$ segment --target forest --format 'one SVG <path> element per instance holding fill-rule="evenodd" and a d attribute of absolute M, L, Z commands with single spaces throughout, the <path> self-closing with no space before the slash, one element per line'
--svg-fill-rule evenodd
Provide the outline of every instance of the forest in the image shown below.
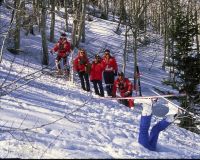
<path fill-rule="evenodd" d="M 178 100 L 183 108 L 190 112 L 200 115 L 200 51 L 199 47 L 200 43 L 200 2 L 197 0 L 13 0 L 1 0 L 0 3 L 13 12 L 9 23 L 1 22 L 0 27 L 0 49 L 0 64 L 3 60 L 3 56 L 6 50 L 14 54 L 19 55 L 24 51 L 21 48 L 21 32 L 23 29 L 26 35 L 36 35 L 35 32 L 39 32 L 42 38 L 41 45 L 41 65 L 49 65 L 49 56 L 48 42 L 55 43 L 57 40 L 55 36 L 58 32 L 66 32 L 70 40 L 73 49 L 79 48 L 81 43 L 85 44 L 87 35 L 85 28 L 86 21 L 89 22 L 93 21 L 95 17 L 105 20 L 116 22 L 118 25 L 113 29 L 116 34 L 121 35 L 124 28 L 125 30 L 123 48 L 123 72 L 126 72 L 127 60 L 127 55 L 130 51 L 134 58 L 134 69 L 132 75 L 135 85 L 137 82 L 138 51 L 139 46 L 144 46 L 156 40 L 151 38 L 151 33 L 160 35 L 163 39 L 163 54 L 162 69 L 169 72 L 169 78 L 163 80 L 163 84 L 171 86 L 179 92 L 186 94 L 186 98 L 179 98 Z M 183 119 L 181 125 L 192 131 L 196 130 L 196 122 L 194 117 L 190 116 Z M 56 21 L 56 17 L 61 17 L 63 21 Z M 55 23 L 59 23 L 60 28 L 55 28 Z M 48 27 L 49 32 L 46 31 Z"/>

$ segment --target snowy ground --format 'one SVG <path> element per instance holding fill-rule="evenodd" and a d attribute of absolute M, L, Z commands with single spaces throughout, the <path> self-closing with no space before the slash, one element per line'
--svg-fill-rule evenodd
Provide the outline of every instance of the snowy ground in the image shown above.
<path fill-rule="evenodd" d="M 47 75 L 42 75 L 40 71 L 34 75 L 39 77 L 30 81 L 31 77 L 21 78 L 26 75 L 37 71 L 41 68 L 41 64 L 40 60 L 41 56 L 41 40 L 40 35 L 32 36 L 24 36 L 22 31 L 22 48 L 25 51 L 14 59 L 13 55 L 6 52 L 3 60 L 0 66 L 0 84 L 3 90 L 23 85 L 23 86 L 5 96 L 0 97 L 0 158 L 84 158 L 179 158 L 200 159 L 200 136 L 175 125 L 170 125 L 165 131 L 160 134 L 158 146 L 158 152 L 149 151 L 137 143 L 140 117 L 142 105 L 138 103 L 132 110 L 118 103 L 114 100 L 105 99 L 101 99 L 92 92 L 90 93 L 81 90 L 79 82 L 75 80 L 75 84 L 65 80 L 51 77 Z M 87 22 L 86 31 L 86 44 L 81 44 L 87 51 L 92 59 L 94 54 L 102 50 L 102 48 L 110 48 L 118 63 L 122 64 L 122 58 L 121 54 L 123 51 L 122 45 L 124 39 L 122 35 L 117 35 L 113 32 L 117 24 L 115 23 L 99 19 L 95 19 L 91 22 Z M 162 41 L 160 40 L 155 44 L 151 44 L 145 47 L 139 48 L 139 65 L 141 72 L 142 89 L 143 95 L 156 95 L 150 90 L 155 86 L 166 91 L 171 91 L 170 88 L 162 85 L 161 80 L 168 75 L 161 70 L 162 54 Z M 133 58 L 130 54 L 126 76 L 130 78 L 133 71 Z M 165 106 L 167 102 L 159 98 L 157 106 Z M 152 120 L 152 126 L 161 118 L 154 116 Z M 50 62 L 52 67 L 54 56 L 50 55 Z M 157 54 L 156 59 L 152 66 L 153 57 Z M 11 81 L 18 81 L 14 86 Z M 9 16 L 8 12 L 2 19 Z M 49 44 L 50 49 L 54 44 Z"/>

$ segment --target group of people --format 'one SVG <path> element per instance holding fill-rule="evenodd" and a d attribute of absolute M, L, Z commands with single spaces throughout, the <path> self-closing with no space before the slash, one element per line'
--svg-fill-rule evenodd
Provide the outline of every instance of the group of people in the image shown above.
<path fill-rule="evenodd" d="M 91 90 L 90 85 L 90 81 L 91 83 L 92 81 L 95 93 L 96 94 L 102 97 L 104 97 L 105 96 L 103 84 L 102 80 L 104 79 L 106 91 L 108 96 L 116 97 L 117 90 L 118 92 L 119 90 L 121 97 L 131 97 L 132 95 L 133 90 L 133 86 L 129 79 L 124 76 L 123 72 L 118 72 L 118 66 L 116 60 L 111 54 L 109 49 L 104 50 L 104 54 L 102 57 L 98 54 L 96 54 L 93 61 L 91 63 L 88 57 L 85 49 L 81 48 L 80 48 L 77 55 L 73 61 L 73 69 L 77 72 L 81 82 L 81 85 L 82 89 L 89 92 Z M 69 68 L 67 64 L 67 57 L 70 53 L 71 52 L 71 48 L 70 44 L 67 40 L 66 35 L 67 34 L 63 33 L 60 38 L 59 40 L 51 50 L 50 53 L 58 52 L 55 62 L 58 72 L 58 74 L 62 74 L 61 66 L 60 64 L 62 58 L 63 60 L 64 72 L 69 72 L 67 69 Z M 133 107 L 134 104 L 132 99 L 128 100 L 119 100 L 119 102 L 129 107 Z"/>
<path fill-rule="evenodd" d="M 131 97 L 132 95 L 133 90 L 133 86 L 129 79 L 124 76 L 123 72 L 118 72 L 118 66 L 116 61 L 114 57 L 110 55 L 110 51 L 111 50 L 107 49 L 104 51 L 104 55 L 102 57 L 98 54 L 95 55 L 94 60 L 90 63 L 85 50 L 81 48 L 80 48 L 78 52 L 78 54 L 74 61 L 74 69 L 78 74 L 81 81 L 81 86 L 83 90 L 90 91 L 90 83 L 88 82 L 92 82 L 94 87 L 95 94 L 100 95 L 98 96 L 105 97 L 104 90 L 102 79 L 104 79 L 106 91 L 108 96 L 116 97 L 116 95 L 117 89 L 120 93 L 121 97 Z M 128 100 L 120 100 L 121 103 L 129 107 L 133 107 L 134 104 L 132 99 Z M 115 80 L 115 76 L 119 76 L 116 78 Z"/>
<path fill-rule="evenodd" d="M 133 86 L 129 79 L 125 77 L 123 72 L 118 72 L 118 67 L 115 58 L 110 54 L 110 50 L 106 49 L 102 58 L 99 54 L 96 54 L 94 60 L 90 63 L 85 50 L 80 47 L 77 57 L 73 61 L 73 65 L 74 69 L 78 74 L 81 81 L 81 85 L 82 89 L 89 92 L 90 90 L 90 81 L 93 83 L 95 94 L 100 95 L 98 96 L 104 97 L 104 90 L 102 82 L 103 77 L 106 85 L 107 96 L 117 97 L 116 96 L 117 89 L 120 93 L 121 97 L 131 97 L 133 90 Z M 146 148 L 152 151 L 156 151 L 157 141 L 158 141 L 159 133 L 167 128 L 174 120 L 178 114 L 178 109 L 176 112 L 169 114 L 162 120 L 155 125 L 151 130 L 149 135 L 149 130 L 151 122 L 153 101 L 150 99 L 143 99 L 143 108 L 140 123 L 138 142 Z M 54 47 L 50 52 L 52 53 L 56 52 L 58 53 L 55 61 L 58 72 L 58 74 L 61 74 L 61 68 L 60 63 L 63 58 L 63 66 L 67 68 L 67 56 L 70 54 L 71 50 L 70 44 L 67 40 L 65 32 L 63 33 L 58 41 Z M 133 107 L 133 103 L 133 99 L 124 99 L 119 102 L 129 107 Z M 64 72 L 69 69 L 65 68 Z M 137 99 L 134 100 L 137 104 Z M 119 76 L 116 78 L 115 80 L 115 76 Z"/>

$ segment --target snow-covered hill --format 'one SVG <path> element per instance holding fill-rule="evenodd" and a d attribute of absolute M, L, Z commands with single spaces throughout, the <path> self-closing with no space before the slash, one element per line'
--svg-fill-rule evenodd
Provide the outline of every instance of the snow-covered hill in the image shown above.
<path fill-rule="evenodd" d="M 38 71 L 41 67 L 41 39 L 40 35 L 32 36 L 24 36 L 22 31 L 22 42 L 21 42 L 23 53 L 15 57 L 11 54 L 5 51 L 2 63 L 0 65 L 0 85 L 3 84 L 1 93 L 6 90 L 9 91 L 16 87 L 21 87 L 0 98 L 0 158 L 184 158 L 200 158 L 200 136 L 175 125 L 170 125 L 165 131 L 160 134 L 158 145 L 158 152 L 149 151 L 142 146 L 137 142 L 142 104 L 136 104 L 134 109 L 130 109 L 118 103 L 114 100 L 102 99 L 95 95 L 93 91 L 89 93 L 81 90 L 79 82 L 76 77 L 75 85 L 65 80 L 45 75 Z M 113 32 L 117 25 L 116 23 L 94 18 L 94 21 L 87 22 L 86 27 L 86 43 L 80 45 L 88 51 L 89 56 L 92 60 L 94 54 L 102 50 L 102 48 L 109 48 L 117 60 L 121 70 L 123 47 L 123 35 L 118 35 Z M 142 89 L 143 95 L 155 95 L 151 90 L 155 86 L 167 91 L 172 90 L 161 84 L 161 79 L 167 76 L 165 72 L 161 70 L 162 53 L 162 42 L 158 36 L 158 42 L 139 49 L 139 65 L 141 72 Z M 133 73 L 133 58 L 130 53 L 126 76 L 130 78 Z M 9 20 L 9 12 L 2 8 L 0 8 L 4 16 L 1 17 L 3 21 Z M 159 99 L 157 106 L 162 106 L 166 104 L 166 101 Z M 152 126 L 161 118 L 154 116 L 152 120 Z M 50 63 L 53 68 L 54 56 L 50 55 Z M 25 76 L 36 71 L 35 77 Z M 152 63 L 155 56 L 157 56 L 153 64 Z M 50 49 L 54 44 L 49 44 Z M 16 81 L 16 84 L 11 82 Z"/>

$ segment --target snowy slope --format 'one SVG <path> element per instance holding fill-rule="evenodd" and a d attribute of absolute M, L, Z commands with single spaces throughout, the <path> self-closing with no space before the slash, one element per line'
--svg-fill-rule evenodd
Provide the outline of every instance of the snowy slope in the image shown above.
<path fill-rule="evenodd" d="M 142 105 L 138 103 L 133 110 L 121 105 L 114 100 L 105 99 L 101 99 L 92 92 L 90 93 L 81 90 L 79 82 L 76 79 L 75 84 L 65 80 L 51 77 L 38 72 L 33 80 L 29 80 L 32 77 L 20 78 L 28 74 L 38 71 L 41 67 L 40 58 L 41 40 L 40 35 L 32 36 L 24 36 L 22 31 L 22 43 L 23 53 L 16 57 L 9 53 L 4 54 L 4 58 L 0 66 L 0 85 L 3 84 L 2 88 L 4 91 L 7 84 L 7 90 L 22 85 L 24 86 L 4 96 L 0 97 L 0 124 L 1 128 L 0 141 L 0 158 L 184 158 L 200 158 L 200 136 L 175 125 L 172 125 L 166 130 L 160 134 L 158 146 L 158 152 L 149 151 L 137 143 L 138 136 L 140 117 Z M 122 54 L 123 35 L 116 35 L 113 31 L 118 24 L 100 19 L 95 19 L 91 22 L 87 22 L 86 31 L 86 43 L 80 45 L 87 50 L 92 59 L 94 53 L 101 51 L 104 48 L 111 48 L 111 52 L 115 55 L 119 64 L 122 64 Z M 172 90 L 161 84 L 160 80 L 168 75 L 161 70 L 162 52 L 162 44 L 160 40 L 159 43 L 153 44 L 139 49 L 139 66 L 142 73 L 141 79 L 143 95 L 155 95 L 151 91 L 152 87 L 156 86 L 164 90 Z M 126 76 L 131 77 L 133 70 L 132 55 L 130 55 L 130 59 Z M 152 126 L 161 118 L 154 116 L 152 120 Z M 151 62 L 157 52 L 158 55 L 155 62 L 151 68 Z M 164 100 L 160 99 L 157 106 L 166 105 Z M 53 62 L 54 56 L 50 55 L 50 62 L 52 67 L 54 66 Z M 18 80 L 16 85 L 11 84 L 13 80 Z M 54 44 L 49 44 L 50 49 Z M 7 14 L 5 19 L 10 16 Z"/>

